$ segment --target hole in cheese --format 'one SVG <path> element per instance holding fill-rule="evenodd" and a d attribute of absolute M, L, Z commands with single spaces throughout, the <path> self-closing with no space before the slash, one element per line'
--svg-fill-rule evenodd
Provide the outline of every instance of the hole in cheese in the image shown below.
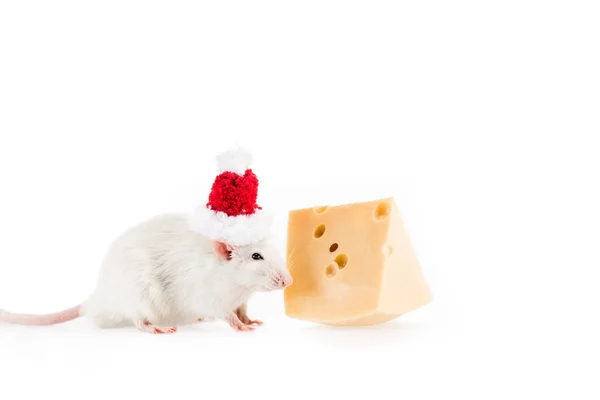
<path fill-rule="evenodd" d="M 337 270 L 335 264 L 329 264 L 325 269 L 325 274 L 328 278 L 332 278 L 336 276 Z"/>
<path fill-rule="evenodd" d="M 380 220 L 385 219 L 390 214 L 391 210 L 389 204 L 384 202 L 379 204 L 378 205 L 375 210 L 374 215 L 375 219 Z"/>
<path fill-rule="evenodd" d="M 390 256 L 392 253 L 393 249 L 391 245 L 389 244 L 387 244 L 383 246 L 383 254 L 387 256 Z"/>
<path fill-rule="evenodd" d="M 320 224 L 322 225 L 317 226 L 314 231 L 314 236 L 315 238 L 319 238 L 322 237 L 325 232 L 326 228 L 324 224 Z"/>
<path fill-rule="evenodd" d="M 323 213 L 328 207 L 329 206 L 318 206 L 313 208 L 313 211 L 317 214 Z"/>
<path fill-rule="evenodd" d="M 333 243 L 330 247 L 329 250 L 330 252 L 334 252 L 338 249 L 338 245 L 337 243 Z"/>
<path fill-rule="evenodd" d="M 345 254 L 339 254 L 339 255 L 335 257 L 334 261 L 338 266 L 339 269 L 343 269 L 347 264 L 348 260 L 348 256 Z"/>

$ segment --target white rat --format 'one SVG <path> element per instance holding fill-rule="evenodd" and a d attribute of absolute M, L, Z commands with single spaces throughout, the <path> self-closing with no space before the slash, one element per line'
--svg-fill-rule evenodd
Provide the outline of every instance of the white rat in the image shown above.
<path fill-rule="evenodd" d="M 251 320 L 246 314 L 246 305 L 253 292 L 279 290 L 292 283 L 292 278 L 278 252 L 266 241 L 270 218 L 256 203 L 258 181 L 252 170 L 247 169 L 252 157 L 242 149 L 222 153 L 218 158 L 219 174 L 216 179 L 206 208 L 200 208 L 191 215 L 173 213 L 156 216 L 133 227 L 114 240 L 104 257 L 95 289 L 86 301 L 75 307 L 54 314 L 42 315 L 15 314 L 0 310 L 0 321 L 17 324 L 34 325 L 49 325 L 66 322 L 82 316 L 90 317 L 98 327 L 105 328 L 132 326 L 149 333 L 174 333 L 179 325 L 194 323 L 205 318 L 222 319 L 238 332 L 251 330 L 262 322 Z"/>
<path fill-rule="evenodd" d="M 279 290 L 293 282 L 283 260 L 275 249 L 265 241 L 243 246 L 231 246 L 222 242 L 211 240 L 191 229 L 186 214 L 165 214 L 153 218 L 134 227 L 119 237 L 111 244 L 102 264 L 96 288 L 87 300 L 80 305 L 58 313 L 45 315 L 15 314 L 0 310 L 0 321 L 17 324 L 34 325 L 49 325 L 69 321 L 81 316 L 90 317 L 101 329 L 132 325 L 145 332 L 156 333 L 175 333 L 178 325 L 194 323 L 205 318 L 217 318 L 225 321 L 234 329 L 240 331 L 251 330 L 262 322 L 249 319 L 246 313 L 246 303 L 254 292 Z"/>

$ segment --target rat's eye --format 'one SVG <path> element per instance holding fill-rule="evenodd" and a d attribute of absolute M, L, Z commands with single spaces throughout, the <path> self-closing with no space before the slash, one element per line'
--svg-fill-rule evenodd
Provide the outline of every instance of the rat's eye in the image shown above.
<path fill-rule="evenodd" d="M 258 253 L 254 253 L 253 255 L 252 253 L 252 258 L 255 260 L 259 260 L 264 258 Z"/>

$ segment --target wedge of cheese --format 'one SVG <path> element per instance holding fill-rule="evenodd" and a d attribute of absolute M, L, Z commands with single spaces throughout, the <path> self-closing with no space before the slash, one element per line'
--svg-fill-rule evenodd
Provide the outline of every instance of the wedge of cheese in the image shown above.
<path fill-rule="evenodd" d="M 374 201 L 342 205 L 317 207 L 290 211 L 288 221 L 287 264 L 294 282 L 284 290 L 285 313 L 289 317 L 331 325 L 372 325 L 386 322 L 426 304 L 431 300 L 431 293 L 393 197 Z"/>

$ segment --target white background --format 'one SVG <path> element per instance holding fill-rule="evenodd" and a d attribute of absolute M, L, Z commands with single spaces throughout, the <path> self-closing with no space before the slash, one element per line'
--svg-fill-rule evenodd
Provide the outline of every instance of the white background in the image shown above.
<path fill-rule="evenodd" d="M 388 324 L 367 328 L 330 328 L 285 317 L 281 292 L 259 295 L 250 302 L 250 316 L 267 322 L 254 333 L 237 333 L 219 321 L 182 328 L 175 336 L 154 336 L 127 329 L 100 332 L 84 319 L 53 327 L 0 326 L 0 397 L 22 399 L 58 394 L 62 399 L 267 397 L 272 398 L 343 398 L 350 393 L 374 399 L 599 398 L 600 200 L 599 190 L 600 28 L 597 1 L 435 1 L 169 2 L 120 0 L 99 2 L 65 1 L 3 1 L 0 5 L 0 307 L 17 312 L 52 312 L 79 303 L 92 290 L 102 255 L 113 238 L 129 226 L 163 211 L 186 211 L 206 201 L 214 175 L 214 155 L 239 142 L 253 152 L 260 183 L 259 202 L 276 217 L 277 243 L 284 252 L 288 209 L 395 196 L 434 295 L 433 303 Z"/>

